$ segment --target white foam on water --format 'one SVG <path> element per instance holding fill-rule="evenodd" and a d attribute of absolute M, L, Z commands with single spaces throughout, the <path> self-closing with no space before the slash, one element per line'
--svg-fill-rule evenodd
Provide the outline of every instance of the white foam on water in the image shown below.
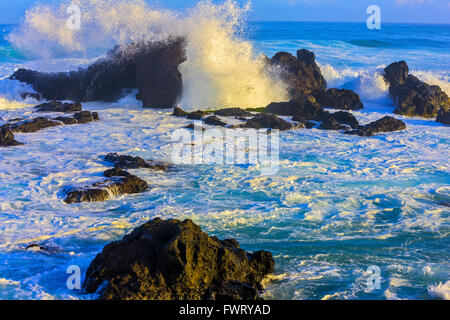
<path fill-rule="evenodd" d="M 450 300 L 450 280 L 447 282 L 429 286 L 428 288 L 428 292 L 431 297 L 446 300 Z"/>

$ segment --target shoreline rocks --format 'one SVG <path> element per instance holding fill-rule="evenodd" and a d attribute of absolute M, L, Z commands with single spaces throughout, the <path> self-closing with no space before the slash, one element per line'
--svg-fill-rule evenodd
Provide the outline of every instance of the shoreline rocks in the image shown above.
<path fill-rule="evenodd" d="M 149 43 L 133 43 L 123 47 L 116 47 L 108 52 L 107 57 L 99 60 L 87 68 L 72 72 L 46 73 L 31 70 L 19 69 L 9 79 L 24 82 L 32 86 L 34 90 L 47 100 L 69 100 L 85 102 L 90 101 L 116 101 L 135 89 L 139 90 L 137 98 L 143 102 L 143 107 L 162 108 L 173 108 L 181 96 L 183 87 L 181 74 L 178 69 L 179 65 L 186 60 L 185 49 L 185 40 L 181 38 L 177 38 L 164 41 Z"/>
<path fill-rule="evenodd" d="M 149 160 L 145 160 L 142 158 L 129 155 L 120 155 L 116 153 L 110 153 L 104 157 L 105 161 L 113 163 L 113 166 L 117 169 L 139 169 L 143 168 L 150 169 L 157 171 L 166 171 L 170 168 L 170 164 L 165 162 Z"/>
<path fill-rule="evenodd" d="M 435 118 L 442 109 L 446 112 L 450 111 L 450 100 L 446 93 L 442 91 L 439 86 L 431 86 L 421 81 L 417 78 L 409 73 L 409 67 L 405 61 L 399 61 L 391 64 L 385 68 L 385 80 L 389 85 L 389 91 L 391 96 L 398 106 L 393 113 L 412 117 L 417 116 L 428 118 Z"/>
<path fill-rule="evenodd" d="M 344 110 L 356 110 L 363 109 L 364 107 L 359 95 L 352 91 L 347 89 L 333 89 L 335 88 L 324 91 L 316 91 L 313 95 L 316 99 L 317 103 L 324 108 L 328 108 Z"/>
<path fill-rule="evenodd" d="M 108 170 L 104 172 L 104 176 L 110 178 L 110 179 L 94 184 L 91 186 L 83 188 L 74 188 L 69 191 L 64 202 L 71 204 L 85 202 L 97 202 L 109 200 L 113 196 L 117 196 L 125 194 L 134 194 L 144 192 L 148 187 L 147 182 L 135 176 L 123 171 L 112 171 Z"/>
<path fill-rule="evenodd" d="M 388 116 L 363 126 L 359 126 L 357 129 L 344 132 L 345 134 L 360 135 L 358 136 L 369 137 L 373 136 L 377 133 L 388 132 L 400 131 L 406 129 L 406 124 L 402 121 L 389 116 Z"/>
<path fill-rule="evenodd" d="M 5 125 L 0 127 L 0 147 L 6 147 L 24 145 L 21 143 L 16 141 L 14 135 L 13 131 L 10 129 L 8 125 Z"/>
<path fill-rule="evenodd" d="M 99 291 L 101 299 L 108 300 L 253 300 L 259 299 L 263 278 L 274 271 L 274 261 L 271 254 L 265 251 L 249 253 L 240 248 L 239 244 L 235 239 L 221 240 L 209 236 L 190 220 L 162 220 L 157 218 L 139 227 L 119 241 L 108 244 L 92 262 L 87 270 L 83 287 L 88 294 Z"/>
<path fill-rule="evenodd" d="M 446 125 L 450 125 L 450 110 L 447 110 L 441 109 L 438 114 L 437 117 L 436 121 L 439 123 L 445 124 Z"/>
<path fill-rule="evenodd" d="M 82 111 L 82 107 L 81 103 L 63 103 L 59 101 L 52 101 L 50 102 L 41 104 L 34 107 L 37 113 L 38 112 L 78 112 Z"/>

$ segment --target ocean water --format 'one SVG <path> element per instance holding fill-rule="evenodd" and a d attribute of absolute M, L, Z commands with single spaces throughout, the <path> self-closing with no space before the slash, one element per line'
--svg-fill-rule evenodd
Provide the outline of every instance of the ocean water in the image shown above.
<path fill-rule="evenodd" d="M 171 110 L 142 109 L 140 103 L 130 96 L 115 103 L 94 102 L 84 104 L 84 109 L 99 112 L 102 121 L 91 124 L 51 128 L 32 134 L 17 134 L 16 139 L 26 144 L 21 147 L 0 149 L 0 299 L 88 299 L 95 298 L 67 288 L 67 266 L 77 265 L 85 272 L 90 262 L 107 243 L 119 239 L 139 225 L 155 217 L 192 219 L 208 233 L 223 238 L 237 238 L 245 250 L 270 250 L 276 260 L 276 274 L 268 279 L 264 297 L 270 299 L 448 299 L 450 294 L 450 160 L 450 128 L 425 119 L 398 117 L 407 123 L 408 130 L 363 138 L 314 129 L 285 132 L 280 135 L 280 171 L 275 176 L 262 176 L 257 166 L 228 165 L 224 166 L 202 165 L 178 166 L 172 171 L 161 174 L 138 169 L 132 172 L 148 181 L 152 189 L 142 194 L 118 197 L 108 202 L 67 205 L 63 202 L 65 188 L 97 182 L 108 165 L 100 157 L 109 152 L 127 153 L 150 159 L 171 160 L 171 132 L 186 125 L 189 120 L 170 117 Z M 450 95 L 450 25 L 384 24 L 381 30 L 370 31 L 364 24 L 341 23 L 250 22 L 242 30 L 230 32 L 222 23 L 211 30 L 222 36 L 220 44 L 229 55 L 221 53 L 218 65 L 204 59 L 202 51 L 188 51 L 195 63 L 181 67 L 188 89 L 181 103 L 184 108 L 232 105 L 248 106 L 248 94 L 261 106 L 269 99 L 281 98 L 281 90 L 261 93 L 271 86 L 271 80 L 258 77 L 256 56 L 261 53 L 271 56 L 278 51 L 295 52 L 299 47 L 313 50 L 330 87 L 351 88 L 361 95 L 366 108 L 354 113 L 363 124 L 391 114 L 394 108 L 381 77 L 381 68 L 394 61 L 407 60 L 413 73 L 423 80 L 440 86 Z M 48 71 L 67 70 L 88 64 L 98 56 L 99 51 L 71 52 L 37 58 L 35 53 L 19 45 L 25 43 L 9 36 L 19 27 L 0 25 L 0 118 L 34 117 L 31 107 L 36 101 L 20 99 L 20 92 L 32 89 L 6 78 L 18 67 L 30 67 Z M 381 271 L 381 289 L 369 290 L 367 283 L 370 266 L 378 266 Z M 256 76 L 254 90 L 246 94 L 228 80 L 251 81 Z M 38 243 L 52 248 L 50 253 L 24 251 L 29 243 Z M 201 42 L 206 37 L 191 27 L 190 39 Z M 201 50 L 216 53 L 218 43 L 207 43 Z M 245 76 L 238 67 L 246 64 Z M 205 87 L 211 81 L 215 86 Z"/>

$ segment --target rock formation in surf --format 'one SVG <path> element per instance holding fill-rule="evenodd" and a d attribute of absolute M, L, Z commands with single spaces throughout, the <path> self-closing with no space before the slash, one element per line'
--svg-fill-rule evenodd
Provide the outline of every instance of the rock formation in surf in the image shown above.
<path fill-rule="evenodd" d="M 14 135 L 14 134 L 10 128 L 6 125 L 0 127 L 0 147 L 6 147 L 13 146 L 22 145 L 22 143 L 16 141 Z"/>
<path fill-rule="evenodd" d="M 113 101 L 118 100 L 133 89 L 138 89 L 137 98 L 143 102 L 143 107 L 162 108 L 171 108 L 175 106 L 182 93 L 182 78 L 178 68 L 180 64 L 186 60 L 185 51 L 185 39 L 178 38 L 162 42 L 131 44 L 125 47 L 117 47 L 110 51 L 105 59 L 101 59 L 85 69 L 81 69 L 77 71 L 56 73 L 45 73 L 36 71 L 21 69 L 15 72 L 9 79 L 22 81 L 30 85 L 44 98 L 48 100 L 71 100 L 79 102 L 90 101 Z"/>
<path fill-rule="evenodd" d="M 421 81 L 417 78 L 409 73 L 409 67 L 405 61 L 401 61 L 390 64 L 386 69 L 384 77 L 389 86 L 389 90 L 390 94 L 398 106 L 394 113 L 407 116 L 418 116 L 428 118 L 435 118 L 442 109 L 443 112 L 450 111 L 450 100 L 446 93 L 442 91 L 440 87 L 435 85 L 431 86 Z"/>
<path fill-rule="evenodd" d="M 270 252 L 262 251 L 249 253 L 240 248 L 239 243 L 233 239 L 223 241 L 209 236 L 190 220 L 162 220 L 157 218 L 139 227 L 121 240 L 107 245 L 89 266 L 83 286 L 87 293 L 100 292 L 101 299 L 110 300 L 255 300 L 259 298 L 263 278 L 274 271 L 274 261 Z"/>
<path fill-rule="evenodd" d="M 104 172 L 104 176 L 110 179 L 108 179 L 90 186 L 79 188 L 74 188 L 69 191 L 64 201 L 68 204 L 87 202 L 97 202 L 109 200 L 112 196 L 116 196 L 126 194 L 134 194 L 144 192 L 148 187 L 147 182 L 125 171 L 115 169 L 117 170 L 108 170 Z"/>
<path fill-rule="evenodd" d="M 450 108 L 449 110 L 441 109 L 438 114 L 436 121 L 443 124 L 448 125 L 450 125 Z"/>

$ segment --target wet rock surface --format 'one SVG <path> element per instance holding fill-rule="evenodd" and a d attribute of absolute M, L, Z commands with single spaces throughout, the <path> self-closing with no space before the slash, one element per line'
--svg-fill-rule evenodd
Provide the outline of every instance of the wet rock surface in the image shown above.
<path fill-rule="evenodd" d="M 283 131 L 290 130 L 295 128 L 293 124 L 272 114 L 266 113 L 262 113 L 255 116 L 247 121 L 244 126 L 246 128 L 261 129 L 265 128 L 276 129 Z"/>
<path fill-rule="evenodd" d="M 297 57 L 295 57 L 291 54 L 286 52 L 280 52 L 270 59 L 269 65 L 277 67 L 281 69 L 281 78 L 287 85 L 290 97 L 293 99 L 299 98 L 303 96 L 308 95 L 317 90 L 326 90 L 327 86 L 325 78 L 323 77 L 320 69 L 315 60 L 315 56 L 313 52 L 304 49 L 297 51 Z"/>
<path fill-rule="evenodd" d="M 197 111 L 192 112 L 187 115 L 187 118 L 193 120 L 200 120 L 208 114 L 205 111 L 199 110 Z"/>
<path fill-rule="evenodd" d="M 450 111 L 450 100 L 446 93 L 442 91 L 439 86 L 431 86 L 421 81 L 417 78 L 409 73 L 409 67 L 405 61 L 400 61 L 392 64 L 385 68 L 385 79 L 389 86 L 389 90 L 390 94 L 398 106 L 394 113 L 411 117 L 418 116 L 426 118 L 435 118 L 441 110 Z"/>
<path fill-rule="evenodd" d="M 22 145 L 22 143 L 16 141 L 13 132 L 8 125 L 5 125 L 0 127 L 0 147 L 6 147 Z"/>
<path fill-rule="evenodd" d="M 105 161 L 112 162 L 115 168 L 122 169 L 138 169 L 143 168 L 150 169 L 158 171 L 165 171 L 170 168 L 170 164 L 165 162 L 149 160 L 145 160 L 140 157 L 136 157 L 129 155 L 120 155 L 116 153 L 110 153 L 104 157 Z"/>
<path fill-rule="evenodd" d="M 65 202 L 69 204 L 85 202 L 97 202 L 109 200 L 111 197 L 126 194 L 134 194 L 144 192 L 148 187 L 147 182 L 133 175 L 126 173 L 123 171 L 112 171 L 108 170 L 103 174 L 111 179 L 100 182 L 84 188 L 74 188 L 68 192 Z"/>
<path fill-rule="evenodd" d="M 389 116 L 383 118 L 364 126 L 361 126 L 354 130 L 350 130 L 343 133 L 351 134 L 368 137 L 372 136 L 378 133 L 387 132 L 401 131 L 406 129 L 406 124 L 402 121 Z"/>
<path fill-rule="evenodd" d="M 436 121 L 443 124 L 448 125 L 450 125 L 450 110 L 447 110 L 441 109 L 438 114 Z"/>
<path fill-rule="evenodd" d="M 314 95 L 318 104 L 324 108 L 328 108 L 346 110 L 358 110 L 364 108 L 359 95 L 354 92 L 350 90 L 344 89 L 329 89 L 326 91 L 316 91 Z"/>
<path fill-rule="evenodd" d="M 221 120 L 221 119 L 216 116 L 210 116 L 204 119 L 204 123 L 209 125 L 220 126 L 225 127 L 227 124 Z"/>
<path fill-rule="evenodd" d="M 185 39 L 177 38 L 161 42 L 145 43 L 132 43 L 124 47 L 117 47 L 108 52 L 107 57 L 96 62 L 87 68 L 78 71 L 55 73 L 46 73 L 30 70 L 21 69 L 15 72 L 10 78 L 32 85 L 34 90 L 48 100 L 97 101 L 115 101 L 129 93 L 131 89 L 139 89 L 137 98 L 143 101 L 143 107 L 166 108 L 173 108 L 182 93 L 182 76 L 178 69 L 179 65 L 186 60 L 185 51 Z"/>
<path fill-rule="evenodd" d="M 250 117 L 254 115 L 250 112 L 240 108 L 225 108 L 227 109 L 221 109 L 213 112 L 217 116 L 238 117 Z"/>
<path fill-rule="evenodd" d="M 37 113 L 38 112 L 77 112 L 82 111 L 82 105 L 79 103 L 64 103 L 57 101 L 50 101 L 52 102 L 44 103 L 34 107 Z"/>
<path fill-rule="evenodd" d="M 175 107 L 173 111 L 173 116 L 180 117 L 184 117 L 188 115 L 189 114 L 180 108 L 179 107 Z"/>
<path fill-rule="evenodd" d="M 100 291 L 101 299 L 112 300 L 213 300 L 217 299 L 254 300 L 259 298 L 258 291 L 262 289 L 261 283 L 264 277 L 274 271 L 274 261 L 271 254 L 265 251 L 249 253 L 240 248 L 236 240 L 221 240 L 209 236 L 190 220 L 162 220 L 157 218 L 139 227 L 121 240 L 107 245 L 89 266 L 83 286 L 87 293 Z"/>

